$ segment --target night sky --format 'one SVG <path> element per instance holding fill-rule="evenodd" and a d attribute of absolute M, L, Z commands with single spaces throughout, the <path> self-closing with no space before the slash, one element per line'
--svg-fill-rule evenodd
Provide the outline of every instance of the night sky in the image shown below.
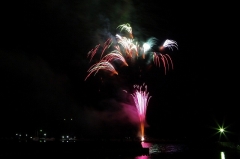
<path fill-rule="evenodd" d="M 148 87 L 148 91 L 151 97 L 146 114 L 147 127 L 146 134 L 153 137 L 173 137 L 210 138 L 216 130 L 210 128 L 224 123 L 233 134 L 229 134 L 229 138 L 236 138 L 240 126 L 238 114 L 237 93 L 234 63 L 236 53 L 228 49 L 238 44 L 231 38 L 233 29 L 227 14 L 223 14 L 221 9 L 203 4 L 175 4 L 171 1 L 164 1 L 157 4 L 150 0 L 146 1 L 128 0 L 115 1 L 105 0 L 83 0 L 75 1 L 53 0 L 43 1 L 37 0 L 33 2 L 5 2 L 2 6 L 1 22 L 0 65 L 1 73 L 0 84 L 0 91 L 1 109 L 0 116 L 1 134 L 9 136 L 18 132 L 33 132 L 37 129 L 45 129 L 50 132 L 61 131 L 64 120 L 69 121 L 73 118 L 73 123 L 68 125 L 68 130 L 76 131 L 78 136 L 99 135 L 111 136 L 124 135 L 135 135 L 137 131 L 137 114 L 131 97 L 126 95 L 122 90 L 132 91 L 133 84 L 145 83 Z M 112 75 L 105 71 L 100 72 L 84 81 L 90 64 L 86 54 L 98 44 L 104 42 L 108 36 L 115 36 L 117 26 L 126 23 L 131 23 L 135 39 L 142 41 L 154 36 L 161 42 L 167 39 L 175 40 L 178 44 L 178 49 L 165 52 L 170 54 L 174 64 L 174 69 L 164 74 L 163 68 L 141 62 L 126 68 L 119 68 L 119 75 Z M 139 73 L 139 67 L 143 69 Z"/>

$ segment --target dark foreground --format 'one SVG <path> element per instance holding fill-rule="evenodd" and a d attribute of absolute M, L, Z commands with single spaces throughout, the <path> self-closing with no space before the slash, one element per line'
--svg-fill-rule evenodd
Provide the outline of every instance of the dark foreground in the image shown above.
<path fill-rule="evenodd" d="M 149 148 L 143 148 L 140 142 L 118 142 L 86 141 L 79 142 L 42 142 L 44 143 L 36 142 L 0 142 L 1 149 L 0 150 L 0 158 L 5 157 L 69 157 L 76 157 L 85 159 L 94 158 L 115 158 L 120 159 L 119 155 L 120 156 L 136 156 L 149 156 Z M 220 151 L 239 151 L 222 145 L 218 143 L 184 143 L 185 146 L 184 151 L 179 152 L 169 153 L 166 151 L 166 146 L 161 146 L 161 152 L 157 154 L 158 158 L 160 155 L 162 159 L 168 158 L 171 159 L 174 158 L 178 158 L 181 156 L 185 158 L 196 156 L 193 158 L 202 158 L 200 157 L 202 154 L 206 158 L 205 154 L 210 155 L 216 155 L 214 156 L 208 156 L 213 159 L 218 158 L 218 156 Z M 162 145 L 168 145 L 171 143 L 156 143 Z M 178 144 L 177 142 L 172 144 L 174 145 Z M 154 158 L 154 153 L 151 158 Z M 172 156 L 169 158 L 169 154 Z M 215 154 L 211 152 L 216 152 Z M 176 155 L 176 157 L 173 156 Z"/>
<path fill-rule="evenodd" d="M 12 143 L 14 142 L 8 143 L 9 142 L 1 143 L 0 157 L 3 156 L 23 157 L 32 156 L 42 156 L 46 157 L 47 156 L 57 157 L 90 156 L 106 156 L 118 154 L 127 154 L 136 156 L 139 155 L 148 155 L 150 149 L 146 148 L 142 148 L 141 143 L 139 142 L 91 142 L 87 141 L 85 142 L 76 142 L 72 143 L 50 142 L 43 143 L 35 142 L 18 142 Z"/>

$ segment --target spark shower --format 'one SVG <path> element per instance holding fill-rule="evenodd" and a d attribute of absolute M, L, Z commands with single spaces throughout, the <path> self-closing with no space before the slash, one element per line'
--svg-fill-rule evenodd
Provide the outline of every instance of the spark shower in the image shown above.
<path fill-rule="evenodd" d="M 177 42 L 173 40 L 168 40 L 170 39 L 165 40 L 161 46 L 158 46 L 158 39 L 154 37 L 149 38 L 146 42 L 139 42 L 135 40 L 133 35 L 132 28 L 129 23 L 124 24 L 120 25 L 116 28 L 117 33 L 114 37 L 108 38 L 103 45 L 99 44 L 97 45 L 91 50 L 87 53 L 87 58 L 90 58 L 89 63 L 91 63 L 95 57 L 96 63 L 92 64 L 87 71 L 87 76 L 85 77 L 85 81 L 93 74 L 94 76 L 101 71 L 108 72 L 112 75 L 118 75 L 118 70 L 113 66 L 119 65 L 119 61 L 121 67 L 129 67 L 130 63 L 132 64 L 134 61 L 142 59 L 142 60 L 151 61 L 155 66 L 164 68 L 165 75 L 169 69 L 173 69 L 173 63 L 170 55 L 166 53 L 161 53 L 167 49 L 171 51 L 178 48 Z M 135 93 L 131 94 L 134 100 L 135 105 L 137 109 L 140 123 L 140 128 L 141 140 L 144 141 L 144 127 L 146 116 L 146 112 L 149 101 L 151 97 L 147 91 L 147 86 L 144 82 L 142 85 L 134 85 Z M 159 49 L 157 51 L 152 48 L 154 47 Z M 145 59 L 149 57 L 151 59 Z"/>
<path fill-rule="evenodd" d="M 136 85 L 134 85 L 135 91 L 132 95 L 132 96 L 134 100 L 134 102 L 137 108 L 139 118 L 140 122 L 140 126 L 141 140 L 144 141 L 144 129 L 145 125 L 143 124 L 145 124 L 146 112 L 149 100 L 150 100 L 151 96 L 149 96 L 149 92 L 147 92 L 147 84 L 146 86 L 144 82 L 142 86 Z"/>

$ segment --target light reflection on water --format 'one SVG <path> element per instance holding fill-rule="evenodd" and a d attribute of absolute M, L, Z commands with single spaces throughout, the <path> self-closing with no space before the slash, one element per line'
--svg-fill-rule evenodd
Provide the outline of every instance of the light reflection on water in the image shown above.
<path fill-rule="evenodd" d="M 240 159 L 240 149 L 233 149 L 219 148 L 216 146 L 210 146 L 210 148 L 208 143 L 199 145 L 200 144 L 196 144 L 192 145 L 176 143 L 172 144 L 168 143 L 152 143 L 142 142 L 141 144 L 143 148 L 149 148 L 147 149 L 141 150 L 141 146 L 137 142 L 138 147 L 134 142 L 134 144 L 126 143 L 128 144 L 114 143 L 104 143 L 102 146 L 102 142 L 98 143 L 91 143 L 87 142 L 87 144 L 82 143 L 78 144 L 71 144 L 67 143 L 62 145 L 52 143 L 46 144 L 42 143 L 38 144 L 31 143 L 33 144 L 5 144 L 1 147 L 5 149 L 0 150 L 0 158 L 7 157 L 22 157 L 39 156 L 43 157 L 47 156 L 51 158 L 59 156 L 66 158 L 72 158 L 79 155 L 81 159 L 183 159 Z"/>
<path fill-rule="evenodd" d="M 183 152 L 187 150 L 188 148 L 188 147 L 182 144 L 151 144 L 153 145 L 149 147 L 149 152 L 150 156 L 152 154 L 167 153 L 174 153 Z"/>
<path fill-rule="evenodd" d="M 145 142 L 142 142 L 141 144 L 143 148 L 149 148 L 149 155 L 136 156 L 134 159 L 148 159 L 155 158 L 157 159 L 157 155 L 162 154 L 170 154 L 184 152 L 188 150 L 188 147 L 186 145 L 182 144 L 157 144 Z M 166 158 L 172 159 L 170 157 L 172 156 L 170 156 Z M 163 159 L 162 155 L 161 158 L 162 159 Z M 160 156 L 159 157 L 160 159 Z"/>
<path fill-rule="evenodd" d="M 150 157 L 145 155 L 141 156 L 138 156 L 133 159 L 150 159 Z"/>
<path fill-rule="evenodd" d="M 223 152 L 221 152 L 221 159 L 225 159 L 225 153 Z"/>
<path fill-rule="evenodd" d="M 149 155 L 136 156 L 135 158 L 131 158 L 132 159 L 182 159 L 180 158 L 189 159 L 240 159 L 240 151 L 238 150 L 226 150 L 224 151 L 215 149 L 211 150 L 206 150 L 208 149 L 203 150 L 201 149 L 193 151 L 188 151 L 190 150 L 189 147 L 183 144 L 162 144 L 146 143 L 142 143 L 142 146 L 146 148 L 147 146 L 149 149 Z M 126 158 L 129 159 L 131 159 L 130 158 Z"/>

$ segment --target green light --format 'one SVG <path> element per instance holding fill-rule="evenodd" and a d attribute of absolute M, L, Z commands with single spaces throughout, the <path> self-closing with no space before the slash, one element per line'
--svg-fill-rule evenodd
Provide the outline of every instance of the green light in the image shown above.
<path fill-rule="evenodd" d="M 225 159 L 225 156 L 224 152 L 221 152 L 221 159 Z"/>
<path fill-rule="evenodd" d="M 223 130 L 225 129 L 221 128 L 218 130 L 222 133 L 225 131 Z"/>

